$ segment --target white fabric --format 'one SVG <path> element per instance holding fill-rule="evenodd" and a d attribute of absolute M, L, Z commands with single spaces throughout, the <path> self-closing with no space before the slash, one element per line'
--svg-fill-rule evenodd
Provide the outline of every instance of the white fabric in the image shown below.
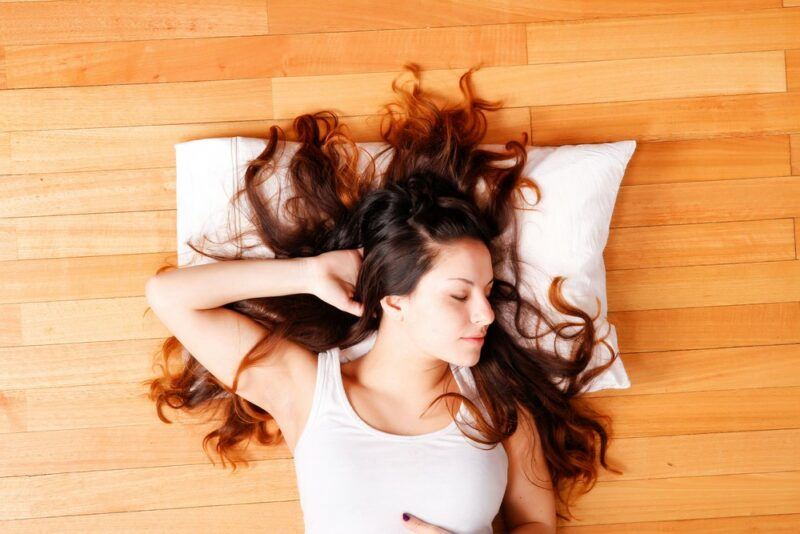
<path fill-rule="evenodd" d="M 557 322 L 575 319 L 559 313 L 548 304 L 547 291 L 553 276 L 566 276 L 562 289 L 567 300 L 594 316 L 597 312 L 597 298 L 602 304 L 595 326 L 598 340 L 604 337 L 615 353 L 619 352 L 616 330 L 607 320 L 606 280 L 603 253 L 608 238 L 610 222 L 617 195 L 626 167 L 636 148 L 635 140 L 608 143 L 573 145 L 554 147 L 528 147 L 524 175 L 533 179 L 541 189 L 542 197 L 534 210 L 515 210 L 519 224 L 518 248 L 520 259 L 528 264 L 522 272 L 523 296 L 536 299 L 551 319 Z M 235 206 L 229 206 L 231 195 L 241 186 L 248 161 L 258 156 L 266 146 L 266 140 L 246 137 L 225 137 L 201 139 L 176 144 L 177 178 L 177 248 L 179 265 L 207 263 L 214 260 L 198 256 L 185 244 L 188 239 L 198 240 L 205 233 L 215 242 L 225 241 L 231 234 L 225 229 L 229 226 L 237 232 L 252 229 L 245 197 Z M 276 173 L 263 187 L 266 198 L 280 193 L 280 203 L 275 205 L 283 213 L 284 202 L 292 193 L 281 189 L 285 183 L 288 162 L 300 146 L 297 142 L 287 141 L 283 153 L 279 152 Z M 619 357 L 612 366 L 588 385 L 584 392 L 630 388 L 630 381 Z M 255 247 L 245 253 L 244 257 L 275 257 L 273 253 L 253 236 L 246 236 L 239 244 Z M 551 333 L 540 338 L 543 345 L 567 358 L 569 343 Z M 607 362 L 611 355 L 603 344 L 597 344 L 589 369 Z M 387 145 L 381 142 L 357 143 L 358 148 L 374 155 Z M 390 150 L 376 161 L 376 170 L 381 173 L 391 155 Z M 524 195 L 529 204 L 537 201 L 534 193 L 526 188 Z M 504 145 L 486 144 L 479 147 L 501 151 Z M 360 357 L 372 347 L 369 343 L 351 357 Z M 359 168 L 365 168 L 368 159 L 360 153 Z M 232 251 L 232 247 L 218 247 L 219 251 Z"/>
<path fill-rule="evenodd" d="M 378 430 L 359 417 L 347 398 L 341 378 L 341 363 L 347 360 L 346 350 L 332 349 L 319 353 L 315 392 L 309 417 L 295 447 L 294 462 L 306 534 L 338 534 L 408 533 L 402 523 L 402 513 L 407 512 L 450 532 L 461 534 L 492 534 L 492 521 L 500 509 L 507 484 L 508 458 L 502 442 L 491 448 L 462 434 L 455 422 L 437 431 L 419 435 L 397 435 Z M 461 393 L 478 404 L 485 416 L 487 412 L 477 396 L 470 368 L 449 364 Z M 462 422 L 475 420 L 463 403 L 456 419 Z M 474 437 L 474 431 L 464 424 L 464 430 Z"/>

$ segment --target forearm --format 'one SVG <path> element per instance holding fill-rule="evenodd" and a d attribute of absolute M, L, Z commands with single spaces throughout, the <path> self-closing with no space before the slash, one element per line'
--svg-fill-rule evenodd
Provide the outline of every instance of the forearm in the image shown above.
<path fill-rule="evenodd" d="M 556 528 L 544 523 L 526 523 L 510 530 L 508 534 L 553 534 L 556 532 Z"/>
<path fill-rule="evenodd" d="M 308 293 L 308 258 L 268 258 L 266 259 L 247 259 L 216 262 L 170 270 L 154 276 L 147 282 L 146 291 L 148 300 L 156 298 L 163 303 L 175 303 L 195 309 L 211 309 L 236 301 L 252 298 Z"/>

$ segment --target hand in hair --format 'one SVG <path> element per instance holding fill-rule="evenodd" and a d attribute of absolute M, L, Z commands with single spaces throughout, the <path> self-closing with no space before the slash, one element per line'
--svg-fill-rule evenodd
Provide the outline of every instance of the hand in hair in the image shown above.
<path fill-rule="evenodd" d="M 363 248 L 357 249 L 346 249 L 327 252 L 314 257 L 307 258 L 308 262 L 309 287 L 310 293 L 341 310 L 351 314 L 360 316 L 363 312 L 363 305 L 353 299 L 354 289 L 363 258 Z"/>

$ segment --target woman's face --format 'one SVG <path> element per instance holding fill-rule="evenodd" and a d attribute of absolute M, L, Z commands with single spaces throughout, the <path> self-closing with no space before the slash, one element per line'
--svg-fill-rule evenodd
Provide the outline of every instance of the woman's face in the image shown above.
<path fill-rule="evenodd" d="M 464 239 L 455 244 L 444 246 L 433 268 L 421 278 L 414 292 L 402 299 L 398 305 L 402 308 L 404 329 L 419 350 L 431 357 L 441 359 L 460 366 L 474 366 L 479 360 L 483 344 L 466 338 L 483 336 L 495 317 L 488 299 L 494 275 L 490 252 L 482 242 L 472 239 Z"/>

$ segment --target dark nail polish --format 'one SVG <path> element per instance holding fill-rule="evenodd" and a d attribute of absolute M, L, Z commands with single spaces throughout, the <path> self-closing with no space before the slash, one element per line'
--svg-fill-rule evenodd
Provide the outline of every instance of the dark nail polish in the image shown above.
<path fill-rule="evenodd" d="M 410 517 L 409 516 L 407 513 L 403 513 L 403 519 L 404 521 L 408 521 Z"/>

